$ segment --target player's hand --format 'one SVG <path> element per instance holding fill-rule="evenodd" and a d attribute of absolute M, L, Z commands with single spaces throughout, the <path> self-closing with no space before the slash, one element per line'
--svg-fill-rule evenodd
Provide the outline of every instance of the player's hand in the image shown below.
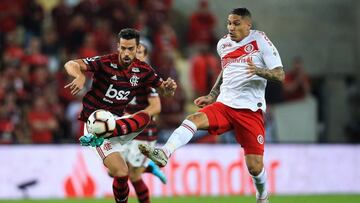
<path fill-rule="evenodd" d="M 86 79 L 84 75 L 80 75 L 77 77 L 70 83 L 63 87 L 66 88 L 70 88 L 71 92 L 71 94 L 75 95 L 81 91 L 83 89 Z"/>
<path fill-rule="evenodd" d="M 169 78 L 171 77 L 167 78 L 167 80 L 163 82 L 164 88 L 164 96 L 173 96 L 175 93 L 175 89 L 176 91 L 177 86 L 176 82 L 171 78 Z"/>
<path fill-rule="evenodd" d="M 84 135 L 79 138 L 80 144 L 83 146 L 88 146 L 97 147 L 101 146 L 104 141 L 104 138 L 95 136 L 95 135 L 89 133 L 89 134 Z"/>
<path fill-rule="evenodd" d="M 194 104 L 201 108 L 203 108 L 203 107 L 212 103 L 217 99 L 209 95 L 205 95 L 207 96 L 202 96 L 194 100 Z"/>
<path fill-rule="evenodd" d="M 255 65 L 252 60 L 248 60 L 247 64 L 249 65 L 247 68 L 247 72 L 248 76 L 247 77 L 249 78 L 256 74 L 257 74 L 257 69 L 258 69 Z"/>

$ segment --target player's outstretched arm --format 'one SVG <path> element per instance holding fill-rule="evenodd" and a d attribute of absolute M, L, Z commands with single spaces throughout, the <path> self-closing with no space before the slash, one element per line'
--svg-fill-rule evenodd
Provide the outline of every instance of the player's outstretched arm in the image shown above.
<path fill-rule="evenodd" d="M 86 65 L 82 60 L 78 59 L 76 60 L 71 60 L 66 63 L 65 64 L 64 66 L 67 72 L 70 76 L 74 77 L 74 80 L 68 84 L 63 87 L 65 88 L 70 88 L 72 94 L 74 95 L 81 91 L 83 89 L 86 79 L 84 74 L 83 73 L 86 69 Z"/>
<path fill-rule="evenodd" d="M 162 82 L 162 84 L 157 88 L 157 92 L 158 91 L 160 95 L 167 97 L 172 97 L 175 93 L 175 89 L 176 91 L 177 86 L 176 82 L 171 78 L 167 78 L 167 80 Z"/>
<path fill-rule="evenodd" d="M 155 97 L 149 97 L 148 100 L 149 105 L 142 111 L 148 112 L 147 113 L 151 116 L 153 116 L 159 114 L 161 111 L 161 102 L 159 97 L 157 96 Z"/>
<path fill-rule="evenodd" d="M 283 82 L 285 78 L 285 73 L 283 69 L 283 67 L 277 67 L 273 69 L 260 68 L 256 67 L 254 63 L 251 61 L 249 61 L 248 64 L 249 65 L 247 74 L 248 73 L 249 74 L 248 77 L 250 77 L 254 75 L 257 75 L 271 81 Z"/>
<path fill-rule="evenodd" d="M 201 108 L 212 103 L 216 101 L 216 99 L 220 93 L 220 87 L 222 83 L 223 79 L 223 71 L 221 71 L 216 81 L 209 94 L 205 96 L 202 96 L 194 100 L 195 105 L 196 105 Z"/>

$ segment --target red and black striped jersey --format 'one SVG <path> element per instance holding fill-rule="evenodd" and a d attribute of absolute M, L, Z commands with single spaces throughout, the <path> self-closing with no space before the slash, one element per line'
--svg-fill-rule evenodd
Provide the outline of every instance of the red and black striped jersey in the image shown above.
<path fill-rule="evenodd" d="M 148 98 L 153 97 L 157 97 L 159 96 L 155 89 L 153 88 L 146 88 L 139 90 L 136 95 L 127 106 L 125 110 L 126 113 L 132 114 L 141 110 L 143 110 L 149 105 Z M 150 141 L 157 140 L 157 129 L 155 119 L 153 116 L 150 122 L 146 128 L 137 136 L 133 139 L 141 140 L 145 140 Z"/>
<path fill-rule="evenodd" d="M 148 64 L 137 59 L 134 60 L 131 65 L 126 68 L 120 65 L 117 53 L 101 56 L 94 56 L 96 57 L 82 59 L 86 65 L 88 71 L 93 72 L 93 81 L 90 89 L 83 98 L 83 108 L 79 118 L 80 120 L 85 121 L 92 112 L 98 109 L 104 109 L 109 111 L 118 116 L 122 116 L 126 106 L 140 90 L 152 87 L 156 88 L 161 85 L 162 80 Z"/>

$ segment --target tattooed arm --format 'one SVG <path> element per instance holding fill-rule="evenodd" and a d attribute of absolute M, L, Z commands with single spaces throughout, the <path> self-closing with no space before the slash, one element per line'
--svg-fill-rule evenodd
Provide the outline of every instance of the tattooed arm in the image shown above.
<path fill-rule="evenodd" d="M 222 83 L 223 79 L 223 71 L 221 71 L 213 87 L 208 95 L 199 97 L 200 98 L 195 99 L 194 103 L 199 107 L 201 107 L 201 108 L 216 101 L 216 99 L 220 93 L 220 87 Z"/>
<path fill-rule="evenodd" d="M 285 73 L 282 67 L 277 67 L 273 69 L 269 69 L 261 68 L 256 67 L 252 61 L 251 61 L 249 62 L 248 63 L 249 67 L 248 68 L 248 72 L 249 76 L 247 77 L 250 77 L 254 75 L 257 75 L 271 81 L 283 82 L 285 78 Z"/>

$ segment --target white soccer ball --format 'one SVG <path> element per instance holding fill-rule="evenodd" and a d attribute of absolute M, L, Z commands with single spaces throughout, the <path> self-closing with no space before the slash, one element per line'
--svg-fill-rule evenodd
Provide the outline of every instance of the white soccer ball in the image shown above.
<path fill-rule="evenodd" d="M 107 137 L 111 135 L 115 129 L 116 125 L 116 121 L 114 116 L 111 112 L 104 110 L 100 109 L 95 111 L 89 116 L 87 121 L 86 126 L 88 132 L 99 137 Z"/>

